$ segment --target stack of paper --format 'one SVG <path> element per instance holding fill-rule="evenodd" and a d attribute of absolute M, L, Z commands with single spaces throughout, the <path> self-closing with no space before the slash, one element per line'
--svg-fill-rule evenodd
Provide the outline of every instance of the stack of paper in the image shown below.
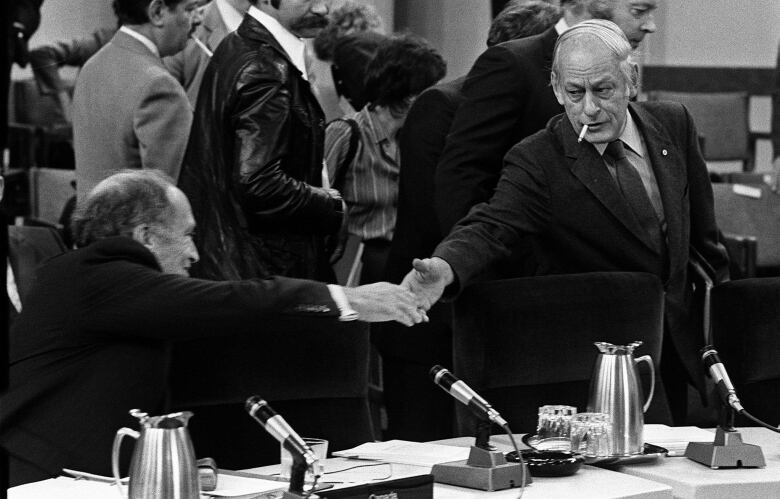
<path fill-rule="evenodd" d="M 387 462 L 423 466 L 432 466 L 436 464 L 467 459 L 470 449 L 466 447 L 458 447 L 438 444 L 422 443 L 400 440 L 392 440 L 385 442 L 371 442 L 363 444 L 351 449 L 336 452 L 332 454 L 341 457 L 374 460 L 379 460 Z"/>
<path fill-rule="evenodd" d="M 682 456 L 689 442 L 712 442 L 714 438 L 714 433 L 694 426 L 686 426 L 672 427 L 660 424 L 646 424 L 644 427 L 644 441 L 653 444 L 666 448 L 669 452 L 668 456 Z"/>

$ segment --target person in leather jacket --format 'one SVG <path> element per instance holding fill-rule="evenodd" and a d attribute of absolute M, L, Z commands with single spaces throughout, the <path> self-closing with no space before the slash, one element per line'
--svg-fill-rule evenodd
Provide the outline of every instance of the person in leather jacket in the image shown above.
<path fill-rule="evenodd" d="M 191 134 L 178 185 L 190 198 L 199 229 L 195 242 L 202 250 L 202 260 L 192 269 L 193 275 L 213 279 L 244 279 L 272 274 L 334 282 L 334 275 L 328 261 L 327 239 L 337 237 L 344 219 L 343 202 L 338 192 L 322 185 L 324 115 L 307 81 L 302 37 L 312 37 L 327 24 L 327 5 L 321 0 L 255 0 L 237 31 L 227 36 L 216 50 L 204 74 L 195 111 Z"/>

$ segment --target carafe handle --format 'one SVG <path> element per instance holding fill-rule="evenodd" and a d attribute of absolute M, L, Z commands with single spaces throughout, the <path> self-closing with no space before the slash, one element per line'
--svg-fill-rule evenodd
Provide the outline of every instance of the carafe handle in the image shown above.
<path fill-rule="evenodd" d="M 649 355 L 644 355 L 633 360 L 637 364 L 641 362 L 646 362 L 650 369 L 651 377 L 650 392 L 644 405 L 643 409 L 643 413 L 647 411 L 652 401 L 654 395 L 655 379 L 655 372 L 653 363 L 652 359 Z"/>
<path fill-rule="evenodd" d="M 120 493 L 125 499 L 128 497 L 122 486 L 119 465 L 119 453 L 122 441 L 125 436 L 130 436 L 137 440 L 140 436 L 140 433 L 134 430 L 125 427 L 118 429 L 113 443 L 112 452 L 112 469 L 116 484 Z"/>

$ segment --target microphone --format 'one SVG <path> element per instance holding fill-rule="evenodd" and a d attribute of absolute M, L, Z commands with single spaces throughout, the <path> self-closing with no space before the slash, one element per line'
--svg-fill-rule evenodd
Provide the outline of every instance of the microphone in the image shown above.
<path fill-rule="evenodd" d="M 705 366 L 709 371 L 710 376 L 716 384 L 718 391 L 723 402 L 735 410 L 740 413 L 745 412 L 743 408 L 728 374 L 716 350 L 711 345 L 707 345 L 700 351 L 702 360 Z"/>
<path fill-rule="evenodd" d="M 248 398 L 245 404 L 245 407 L 250 416 L 260 423 L 266 431 L 282 444 L 284 448 L 290 452 L 293 456 L 302 456 L 309 467 L 319 460 L 312 450 L 281 416 L 272 409 L 265 400 L 256 395 Z"/>
<path fill-rule="evenodd" d="M 500 415 L 486 400 L 479 395 L 466 384 L 455 376 L 448 370 L 439 365 L 435 365 L 430 371 L 430 375 L 434 383 L 439 386 L 460 402 L 472 409 L 473 412 L 480 417 L 486 418 L 491 421 L 502 427 L 508 424 Z"/>

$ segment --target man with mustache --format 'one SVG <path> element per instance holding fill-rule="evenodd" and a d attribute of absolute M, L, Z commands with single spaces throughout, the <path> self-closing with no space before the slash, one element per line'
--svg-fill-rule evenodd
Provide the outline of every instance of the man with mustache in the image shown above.
<path fill-rule="evenodd" d="M 203 258 L 193 269 L 193 275 L 217 280 L 259 277 L 270 274 L 316 279 L 331 282 L 334 278 L 325 248 L 327 237 L 338 233 L 344 217 L 342 200 L 338 193 L 323 186 L 322 172 L 324 133 L 324 115 L 307 81 L 302 37 L 314 37 L 327 23 L 327 6 L 323 0 L 254 0 L 237 31 L 227 36 L 216 50 L 203 76 L 187 151 L 178 184 L 191 200 L 195 217 L 200 227 L 196 242 L 202 250 Z"/>

